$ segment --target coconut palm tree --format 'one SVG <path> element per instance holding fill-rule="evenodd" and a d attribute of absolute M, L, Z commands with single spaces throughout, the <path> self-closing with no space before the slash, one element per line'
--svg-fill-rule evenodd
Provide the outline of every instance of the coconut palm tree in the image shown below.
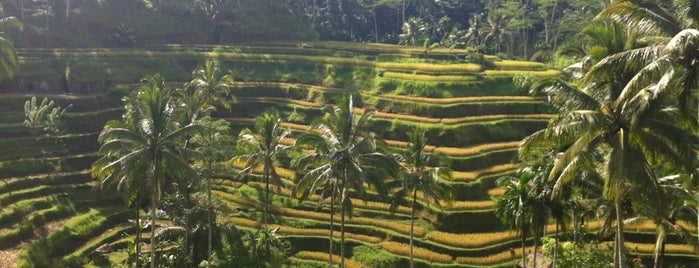
<path fill-rule="evenodd" d="M 23 29 L 23 24 L 19 20 L 14 17 L 5 17 L 5 15 L 1 5 L 0 6 L 0 29 L 0 78 L 11 78 L 13 77 L 18 66 L 18 63 L 13 40 L 8 31 L 12 29 Z"/>
<path fill-rule="evenodd" d="M 114 123 L 109 125 L 100 133 L 99 140 L 101 144 L 100 153 L 105 160 L 99 160 L 93 168 L 93 174 L 98 174 L 100 178 L 132 181 L 147 184 L 151 193 L 151 258 L 150 263 L 152 267 L 156 267 L 156 255 L 157 247 L 155 239 L 156 206 L 163 194 L 165 185 L 169 179 L 179 176 L 193 178 L 197 176 L 188 159 L 197 153 L 182 146 L 185 137 L 200 130 L 199 126 L 192 124 L 181 126 L 176 119 L 171 91 L 165 87 L 164 81 L 159 74 L 145 78 L 145 83 L 136 93 L 127 115 L 132 116 L 133 125 Z M 142 176 L 144 180 L 135 180 Z"/>
<path fill-rule="evenodd" d="M 399 36 L 400 40 L 399 44 L 415 46 L 416 45 L 427 37 L 429 26 L 420 18 L 411 18 L 402 25 L 402 32 Z"/>
<path fill-rule="evenodd" d="M 240 132 L 237 145 L 243 154 L 234 157 L 234 161 L 241 161 L 247 166 L 243 172 L 250 171 L 257 167 L 263 167 L 263 179 L 265 182 L 265 194 L 263 220 L 265 234 L 269 234 L 269 214 L 268 207 L 270 202 L 269 197 L 270 179 L 279 187 L 282 183 L 280 178 L 276 171 L 275 166 L 279 165 L 279 158 L 283 156 L 289 147 L 282 142 L 289 134 L 290 132 L 281 128 L 281 120 L 277 112 L 267 112 L 257 117 L 254 131 L 246 128 Z M 269 244 L 266 248 L 269 255 Z"/>
<path fill-rule="evenodd" d="M 548 213 L 545 206 L 545 202 L 536 191 L 536 187 L 532 187 L 536 180 L 540 180 L 539 177 L 549 175 L 540 173 L 539 167 L 535 166 L 525 166 L 519 172 L 519 177 L 508 176 L 499 178 L 497 182 L 498 186 L 505 189 L 505 193 L 500 197 L 496 199 L 495 208 L 495 214 L 511 229 L 515 229 L 519 230 L 521 236 L 522 258 L 521 262 L 524 267 L 527 267 L 526 260 L 526 242 L 529 231 L 534 231 L 535 235 L 535 246 L 541 232 L 539 229 L 544 228 Z M 534 268 L 536 265 L 536 261 L 534 261 Z M 535 251 L 534 256 L 537 256 Z"/>
<path fill-rule="evenodd" d="M 327 105 L 324 109 L 324 115 L 315 122 L 311 130 L 305 133 L 297 139 L 296 146 L 312 150 L 307 154 L 294 160 L 294 166 L 303 174 L 299 177 L 294 193 L 313 194 L 322 187 L 320 200 L 323 201 L 325 195 L 330 191 L 330 256 L 333 251 L 333 244 L 334 204 L 339 201 L 340 209 L 340 227 L 341 239 L 340 243 L 341 267 L 344 267 L 344 226 L 345 214 L 352 216 L 352 203 L 350 189 L 356 197 L 362 198 L 366 192 L 365 184 L 373 187 L 380 195 L 387 193 L 383 180 L 397 173 L 398 166 L 394 159 L 378 151 L 381 145 L 373 133 L 365 132 L 367 121 L 373 116 L 374 112 L 368 109 L 358 118 L 354 115 L 352 95 L 344 95 L 338 102 L 336 108 Z M 328 261 L 332 267 L 332 258 Z"/>
<path fill-rule="evenodd" d="M 451 202 L 453 199 L 453 189 L 442 181 L 453 179 L 451 170 L 446 167 L 430 167 L 429 164 L 435 164 L 433 157 L 425 152 L 426 141 L 424 131 L 414 130 L 408 134 L 410 142 L 407 149 L 402 154 L 398 156 L 399 161 L 403 163 L 403 168 L 401 178 L 396 181 L 399 185 L 399 190 L 393 194 L 393 198 L 391 204 L 391 211 L 394 211 L 407 197 L 411 199 L 410 245 L 410 268 L 414 267 L 413 250 L 414 225 L 418 191 L 422 193 L 427 200 L 427 206 L 431 203 L 441 208 L 441 201 Z"/>
<path fill-rule="evenodd" d="M 193 78 L 186 86 L 186 88 L 193 90 L 195 95 L 199 96 L 203 100 L 204 104 L 213 106 L 213 105 L 218 104 L 222 105 L 225 109 L 230 109 L 232 103 L 236 101 L 235 96 L 230 94 L 231 84 L 233 81 L 233 77 L 229 75 L 223 75 L 219 63 L 211 60 L 207 60 L 204 65 L 203 68 L 194 70 L 192 74 Z"/>
<path fill-rule="evenodd" d="M 578 173 L 595 166 L 604 179 L 604 196 L 614 204 L 617 223 L 615 255 L 615 267 L 624 267 L 623 232 L 623 212 L 622 203 L 630 196 L 626 196 L 627 184 L 636 185 L 648 191 L 658 193 L 659 186 L 652 166 L 661 159 L 673 163 L 685 163 L 684 158 L 695 159 L 692 151 L 687 149 L 687 144 L 695 144 L 695 136 L 683 129 L 670 103 L 658 97 L 656 88 L 627 88 L 626 86 L 634 75 L 634 66 L 620 64 L 611 57 L 607 57 L 591 68 L 579 86 L 571 86 L 560 81 L 550 81 L 544 91 L 555 97 L 554 102 L 562 111 L 556 118 L 551 120 L 548 127 L 527 137 L 520 148 L 520 155 L 527 155 L 534 149 L 551 148 L 562 151 L 557 157 L 549 177 L 556 180 L 555 193 L 564 185 L 575 179 Z"/>

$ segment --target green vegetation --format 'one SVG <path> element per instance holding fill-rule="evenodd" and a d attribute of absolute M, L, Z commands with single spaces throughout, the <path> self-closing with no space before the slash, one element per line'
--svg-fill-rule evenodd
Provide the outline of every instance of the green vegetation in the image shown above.
<path fill-rule="evenodd" d="M 281 266 L 322 267 L 339 263 L 342 267 L 499 267 L 552 260 L 560 265 L 613 263 L 618 267 L 643 264 L 659 267 L 696 262 L 697 251 L 686 242 L 697 240 L 695 169 L 696 155 L 695 44 L 699 35 L 682 11 L 693 10 L 682 1 L 643 4 L 647 11 L 662 14 L 644 19 L 632 2 L 611 3 L 585 31 L 580 28 L 602 8 L 596 4 L 567 1 L 373 1 L 231 1 L 86 1 L 6 1 L 5 9 L 27 25 L 25 32 L 14 32 L 19 66 L 13 79 L 3 81 L 0 105 L 0 247 L 9 255 L 0 266 L 141 267 L 272 267 Z M 321 41 L 317 38 L 400 42 L 417 46 Z M 655 24 L 652 18 L 675 16 L 678 24 Z M 580 61 L 562 72 L 548 66 Z M 633 35 L 626 27 L 643 24 Z"/>

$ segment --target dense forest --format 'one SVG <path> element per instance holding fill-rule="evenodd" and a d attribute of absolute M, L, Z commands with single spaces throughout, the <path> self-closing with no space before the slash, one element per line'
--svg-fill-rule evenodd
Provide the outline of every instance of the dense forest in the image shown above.
<path fill-rule="evenodd" d="M 119 35 L 112 38 L 116 43 L 129 41 L 126 35 L 132 34 L 135 42 L 159 42 L 152 37 L 165 38 L 167 42 L 179 43 L 208 41 L 218 43 L 225 31 L 238 31 L 250 33 L 223 41 L 242 43 L 258 40 L 310 39 L 414 45 L 426 47 L 467 48 L 484 53 L 548 62 L 562 45 L 580 45 L 579 32 L 609 3 L 605 1 L 538 0 L 518 1 L 494 0 L 472 1 L 446 0 L 312 0 L 284 1 L 262 0 L 258 1 L 236 0 L 104 1 L 45 1 L 7 0 L 3 3 L 7 14 L 33 22 L 34 27 L 43 27 L 27 30 L 41 32 L 42 37 L 60 40 L 60 46 L 90 46 L 90 42 L 70 39 L 86 30 L 95 35 L 109 33 Z M 201 32 L 193 33 L 190 29 L 208 25 L 214 37 L 202 40 Z M 20 42 L 20 46 L 50 45 L 51 41 Z M 103 14 L 114 8 L 125 10 L 123 14 Z M 167 31 L 180 30 L 183 36 L 167 35 Z M 275 27 L 284 19 L 285 28 Z M 151 32 L 158 30 L 165 32 L 160 34 Z M 99 25 L 111 21 L 112 25 Z M 150 18 L 154 22 L 147 24 Z"/>
<path fill-rule="evenodd" d="M 3 0 L 0 36 L 0 267 L 616 267 L 696 267 L 699 257 L 699 135 L 699 30 L 699 6 L 696 1 L 444 0 Z"/>

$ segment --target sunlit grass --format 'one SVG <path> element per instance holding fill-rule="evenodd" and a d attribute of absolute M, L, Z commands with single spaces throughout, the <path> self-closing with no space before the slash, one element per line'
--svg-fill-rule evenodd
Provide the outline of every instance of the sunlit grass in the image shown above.
<path fill-rule="evenodd" d="M 406 235 L 410 233 L 410 226 L 399 222 L 387 220 L 360 217 L 356 217 L 346 218 L 346 224 L 374 226 L 394 231 Z M 327 213 L 308 211 L 273 206 L 269 206 L 269 211 L 273 213 L 279 214 L 292 217 L 310 219 L 322 221 L 329 221 L 331 216 Z M 242 205 L 258 209 L 259 211 L 263 210 L 264 205 L 260 202 L 251 200 L 231 194 L 219 191 L 212 191 L 212 193 L 224 199 L 229 200 Z M 423 237 L 428 231 L 423 227 L 419 226 L 415 226 L 414 233 L 416 237 Z M 335 217 L 339 220 L 339 215 Z"/>
<path fill-rule="evenodd" d="M 413 254 L 416 258 L 426 260 L 432 262 L 447 263 L 451 263 L 453 260 L 452 256 L 445 254 L 439 253 L 426 249 L 419 247 L 413 246 Z M 409 256 L 410 248 L 408 244 L 393 242 L 389 241 L 382 244 L 382 248 L 389 252 L 399 255 L 405 256 Z"/>
<path fill-rule="evenodd" d="M 487 70 L 482 73 L 486 76 L 493 77 L 513 77 L 519 75 L 527 74 L 531 74 L 537 77 L 552 77 L 560 75 L 560 71 L 556 70 L 534 71 L 507 70 Z"/>
<path fill-rule="evenodd" d="M 457 83 L 463 83 L 477 81 L 481 79 L 477 76 L 473 75 L 437 75 L 417 74 L 394 72 L 384 72 L 383 77 L 391 79 L 409 80 L 419 82 L 434 82 Z"/>
<path fill-rule="evenodd" d="M 493 63 L 497 69 L 508 70 L 536 70 L 545 68 L 545 64 L 538 62 L 523 61 L 507 60 L 502 60 L 500 61 L 493 61 Z"/>
<path fill-rule="evenodd" d="M 507 251 L 481 257 L 467 257 L 461 256 L 456 258 L 456 261 L 461 264 L 480 265 L 492 265 L 499 264 L 515 259 L 521 258 L 522 254 L 522 247 L 513 248 L 513 252 Z M 533 247 L 527 247 L 524 249 L 528 252 L 533 250 Z"/>
<path fill-rule="evenodd" d="M 502 101 L 500 102 L 511 101 L 545 101 L 546 97 L 516 96 L 490 96 L 470 97 L 448 98 L 436 98 L 418 97 L 401 95 L 389 94 L 384 94 L 380 96 L 383 98 L 407 101 L 414 102 L 436 104 L 451 104 L 471 102 L 495 102 Z"/>
<path fill-rule="evenodd" d="M 456 172 L 458 171 L 453 172 L 454 181 L 461 182 L 465 182 L 472 181 L 482 176 L 487 175 L 500 173 L 518 168 L 519 164 L 502 164 L 500 165 L 492 166 L 487 168 L 475 171 L 461 172 Z"/>
<path fill-rule="evenodd" d="M 325 252 L 305 251 L 301 251 L 296 253 L 295 257 L 299 259 L 311 260 L 327 262 L 329 259 L 329 254 Z M 356 268 L 361 268 L 366 267 L 360 263 L 354 260 L 348 259 L 350 258 L 345 258 L 345 267 Z M 340 263 L 341 257 L 337 255 L 332 255 L 333 263 L 337 264 Z"/>

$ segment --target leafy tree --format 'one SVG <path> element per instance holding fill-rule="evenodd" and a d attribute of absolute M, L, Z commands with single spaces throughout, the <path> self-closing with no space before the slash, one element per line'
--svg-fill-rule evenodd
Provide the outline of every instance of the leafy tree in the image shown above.
<path fill-rule="evenodd" d="M 596 65 L 589 71 L 580 85 L 576 87 L 557 81 L 550 82 L 544 91 L 555 97 L 554 102 L 563 112 L 550 122 L 548 127 L 531 135 L 525 139 L 520 150 L 520 155 L 526 155 L 534 148 L 552 147 L 560 151 L 549 177 L 556 179 L 555 191 L 559 191 L 562 186 L 575 179 L 582 170 L 593 167 L 604 176 L 604 196 L 614 204 L 617 222 L 615 256 L 615 266 L 624 266 L 623 235 L 623 212 L 622 203 L 629 197 L 627 193 L 629 183 L 657 194 L 659 189 L 656 175 L 652 167 L 660 159 L 674 163 L 684 163 L 686 158 L 694 159 L 693 153 L 686 149 L 687 144 L 694 144 L 695 137 L 683 129 L 663 99 L 658 98 L 653 90 L 629 90 L 625 87 L 631 76 L 629 66 L 613 64 L 618 63 L 607 58 Z"/>
<path fill-rule="evenodd" d="M 25 102 L 24 107 L 25 120 L 24 120 L 23 125 L 29 128 L 35 137 L 42 134 L 47 135 L 54 136 L 59 134 L 63 131 L 62 120 L 66 112 L 72 105 L 65 108 L 55 105 L 54 101 L 47 98 L 42 99 L 41 103 L 37 103 L 37 99 L 35 96 Z"/>
<path fill-rule="evenodd" d="M 450 169 L 446 167 L 431 167 L 427 165 L 435 164 L 432 156 L 428 154 L 423 150 L 426 145 L 424 131 L 414 130 L 408 134 L 410 142 L 406 151 L 398 157 L 403 164 L 402 178 L 397 181 L 400 184 L 397 192 L 393 194 L 393 198 L 391 204 L 391 211 L 395 211 L 400 204 L 406 197 L 411 199 L 410 247 L 410 268 L 414 267 L 413 252 L 413 234 L 418 192 L 421 192 L 427 200 L 427 206 L 432 203 L 441 208 L 441 200 L 449 202 L 453 201 L 453 189 L 447 184 L 440 180 L 453 180 L 452 174 Z"/>
<path fill-rule="evenodd" d="M 155 239 L 156 206 L 163 194 L 165 184 L 170 179 L 180 176 L 194 178 L 198 175 L 187 160 L 197 153 L 182 146 L 184 137 L 200 130 L 200 126 L 192 124 L 182 126 L 178 123 L 174 114 L 174 101 L 170 90 L 165 87 L 164 81 L 159 74 L 145 78 L 145 83 L 135 95 L 132 105 L 127 112 L 127 117 L 132 116 L 128 124 L 118 121 L 108 124 L 99 136 L 101 147 L 99 153 L 102 157 L 93 166 L 93 175 L 105 181 L 118 180 L 119 184 L 137 182 L 147 184 L 151 192 L 151 267 L 155 267 L 157 246 Z M 138 179 L 139 174 L 147 174 L 144 179 Z M 136 188 L 146 186 L 139 184 Z"/>
<path fill-rule="evenodd" d="M 386 191 L 383 179 L 397 173 L 397 166 L 392 158 L 378 151 L 381 146 L 374 134 L 365 132 L 367 121 L 373 116 L 374 112 L 368 109 L 358 119 L 355 115 L 352 95 L 344 95 L 338 102 L 338 107 L 326 106 L 323 110 L 325 115 L 314 123 L 311 131 L 305 133 L 297 139 L 296 146 L 303 148 L 313 148 L 311 152 L 299 158 L 294 160 L 294 165 L 301 174 L 294 191 L 296 193 L 313 194 L 322 186 L 320 202 L 324 200 L 325 195 L 330 192 L 330 255 L 333 251 L 334 206 L 337 201 L 340 206 L 340 226 L 341 240 L 340 245 L 341 267 L 344 267 L 344 223 L 345 215 L 352 215 L 351 189 L 358 198 L 363 198 L 366 192 L 365 185 L 373 186 L 380 195 L 385 195 Z M 332 267 L 332 258 L 328 261 Z"/>
<path fill-rule="evenodd" d="M 263 167 L 263 179 L 265 182 L 265 204 L 263 217 L 264 231 L 265 235 L 270 234 L 269 225 L 269 211 L 268 207 L 270 202 L 269 195 L 270 180 L 273 180 L 278 188 L 281 184 L 281 180 L 279 176 L 276 172 L 275 166 L 279 165 L 279 158 L 283 156 L 285 152 L 290 146 L 284 145 L 284 140 L 290 133 L 281 128 L 281 120 L 277 112 L 269 112 L 257 117 L 254 131 L 246 128 L 241 131 L 238 137 L 238 147 L 242 153 L 234 158 L 234 161 L 241 161 L 247 166 L 243 172 L 250 171 L 257 167 Z M 266 246 L 269 255 L 270 244 Z M 271 241 L 268 237 L 264 241 Z"/>
<path fill-rule="evenodd" d="M 497 180 L 498 186 L 505 189 L 505 193 L 500 197 L 496 199 L 495 206 L 495 214 L 511 229 L 515 229 L 519 230 L 521 236 L 522 258 L 522 263 L 526 268 L 526 241 L 529 231 L 533 230 L 535 234 L 535 247 L 541 231 L 545 226 L 547 215 L 545 204 L 534 184 L 544 181 L 547 176 L 545 167 L 537 165 L 523 167 L 519 172 L 519 177 L 503 177 Z M 536 266 L 536 256 L 533 265 Z"/>
<path fill-rule="evenodd" d="M 193 71 L 193 79 L 186 85 L 186 89 L 195 91 L 193 95 L 195 95 L 199 97 L 205 106 L 220 104 L 226 109 L 230 109 L 232 103 L 236 101 L 235 96 L 230 95 L 231 85 L 233 81 L 233 77 L 229 75 L 223 75 L 219 63 L 211 60 L 207 60 L 202 68 Z"/>
<path fill-rule="evenodd" d="M 414 46 L 419 44 L 420 40 L 424 40 L 427 36 L 428 30 L 429 28 L 427 24 L 423 22 L 421 18 L 411 18 L 403 24 L 402 28 L 402 32 L 399 36 L 400 40 L 399 44 L 409 45 Z"/>
<path fill-rule="evenodd" d="M 2 11 L 2 5 L 0 5 L 0 26 L 0 78 L 12 78 L 16 71 L 19 63 L 17 58 L 13 40 L 8 31 L 14 29 L 23 30 L 23 24 L 14 17 L 6 17 L 3 9 Z"/>

